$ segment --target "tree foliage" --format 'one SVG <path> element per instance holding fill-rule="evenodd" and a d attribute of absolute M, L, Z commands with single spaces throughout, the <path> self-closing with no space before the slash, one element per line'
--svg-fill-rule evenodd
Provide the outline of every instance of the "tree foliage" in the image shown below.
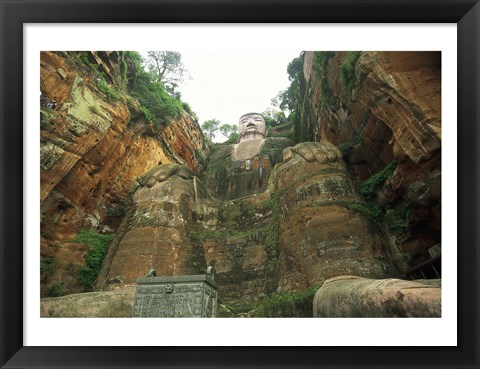
<path fill-rule="evenodd" d="M 174 51 L 148 51 L 146 62 L 148 69 L 152 76 L 154 81 L 163 84 L 168 92 L 173 95 L 179 93 L 175 91 L 179 84 L 183 82 L 188 73 L 181 59 L 181 53 Z"/>
<path fill-rule="evenodd" d="M 237 125 L 223 124 L 217 119 L 212 119 L 204 122 L 201 127 L 204 132 L 208 137 L 211 141 L 218 132 L 228 140 L 224 142 L 230 144 L 232 143 L 236 143 L 238 140 Z"/>
<path fill-rule="evenodd" d="M 323 108 L 328 107 L 330 108 L 334 106 L 336 101 L 333 91 L 327 79 L 327 69 L 330 61 L 335 55 L 335 53 L 330 51 L 314 51 L 313 65 L 313 69 L 317 75 L 319 79 L 320 83 L 320 103 Z"/>
<path fill-rule="evenodd" d="M 275 127 L 287 123 L 287 119 L 285 113 L 282 111 L 277 110 L 270 108 L 269 108 L 263 112 L 262 115 L 264 118 L 267 127 Z"/>
<path fill-rule="evenodd" d="M 224 124 L 219 127 L 220 134 L 221 133 L 225 138 L 229 139 L 231 135 L 237 133 L 237 126 L 228 124 Z"/>
<path fill-rule="evenodd" d="M 141 110 L 147 121 L 158 127 L 168 124 L 172 120 L 181 116 L 184 109 L 181 101 L 168 93 L 163 83 L 157 81 L 156 77 L 144 69 L 142 65 L 143 60 L 139 54 L 134 52 L 129 52 L 126 56 L 131 64 L 134 71 L 129 79 L 129 84 L 130 94 L 140 102 L 141 106 Z"/>
<path fill-rule="evenodd" d="M 238 131 L 237 133 L 236 131 L 229 134 L 228 138 L 229 139 L 225 142 L 229 144 L 234 144 L 238 142 L 239 138 L 238 135 Z"/>
<path fill-rule="evenodd" d="M 221 123 L 218 119 L 211 119 L 204 122 L 201 127 L 202 129 L 207 135 L 210 140 L 210 142 L 217 131 L 219 130 Z"/>
<path fill-rule="evenodd" d="M 303 86 L 304 82 L 303 75 L 303 53 L 298 57 L 293 59 L 289 64 L 287 68 L 288 77 L 292 84 L 285 90 L 279 92 L 276 97 L 272 99 L 272 105 L 276 107 L 285 112 L 286 111 L 292 112 L 295 109 L 300 91 Z"/>
<path fill-rule="evenodd" d="M 107 235 L 97 234 L 96 232 L 92 231 L 81 230 L 77 235 L 74 241 L 75 242 L 83 243 L 89 245 L 89 251 L 85 259 L 85 265 L 79 270 L 78 279 L 79 283 L 84 286 L 87 290 L 91 290 L 98 276 L 104 258 L 108 250 L 110 244 L 114 237 L 114 235 Z"/>

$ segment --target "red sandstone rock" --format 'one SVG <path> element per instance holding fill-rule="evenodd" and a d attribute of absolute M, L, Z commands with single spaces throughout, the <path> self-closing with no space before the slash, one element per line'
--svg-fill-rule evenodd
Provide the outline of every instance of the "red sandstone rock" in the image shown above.
<path fill-rule="evenodd" d="M 395 275 L 396 271 L 392 266 L 388 249 L 388 241 L 382 234 L 381 230 L 367 215 L 356 210 L 366 207 L 349 177 L 339 151 L 332 144 L 323 143 L 303 143 L 283 152 L 288 162 L 276 168 L 275 174 L 272 178 L 274 191 L 279 194 L 279 210 L 280 214 L 278 247 L 279 253 L 279 288 L 283 291 L 302 290 L 321 283 L 328 277 L 349 273 L 372 277 L 381 277 Z"/>
<path fill-rule="evenodd" d="M 134 195 L 132 208 L 121 226 L 104 262 L 97 283 L 97 288 L 108 288 L 112 280 L 119 278 L 122 284 L 135 283 L 136 279 L 144 276 L 151 269 L 155 269 L 158 276 L 198 274 L 206 270 L 205 259 L 202 248 L 197 246 L 190 238 L 188 231 L 194 227 L 192 215 L 195 204 L 204 201 L 205 191 L 202 184 L 187 167 L 176 164 L 170 164 L 157 167 L 147 172 L 140 180 L 140 187 Z"/>
<path fill-rule="evenodd" d="M 55 241 L 69 241 L 83 227 L 96 229 L 107 233 L 115 231 L 120 221 L 108 216 L 109 209 L 128 200 L 128 195 L 138 177 L 159 164 L 177 162 L 187 164 L 197 175 L 201 176 L 207 152 L 198 123 L 187 113 L 157 134 L 158 138 L 150 135 L 148 126 L 139 122 L 131 125 L 131 118 L 141 119 L 138 103 L 129 98 L 128 103 L 110 99 L 97 88 L 94 76 L 73 53 L 41 52 L 41 88 L 50 100 L 56 99 L 58 103 L 56 110 L 41 107 L 41 194 L 42 232 L 48 232 L 48 243 L 68 252 L 67 247 Z M 113 89 L 122 77 L 118 70 L 118 52 L 113 52 L 87 53 L 91 63 L 97 63 Z M 70 289 L 78 288 L 72 283 L 68 283 Z M 60 258 L 60 252 L 55 252 L 55 257 Z"/>
<path fill-rule="evenodd" d="M 206 189 L 195 175 L 201 176 L 206 151 L 197 123 L 187 115 L 158 132 L 141 124 L 129 126 L 130 119 L 141 120 L 138 104 L 111 101 L 95 88 L 95 82 L 62 55 L 42 52 L 42 88 L 57 92 L 58 111 L 42 110 L 42 145 L 41 149 L 43 230 L 53 230 L 53 235 L 42 239 L 42 256 L 59 257 L 62 261 L 54 276 L 67 280 L 69 287 L 76 288 L 65 272 L 71 260 L 77 268 L 82 262 L 82 246 L 71 247 L 68 241 L 83 226 L 101 228 L 105 232 L 117 231 L 97 282 L 97 288 L 115 288 L 131 283 L 151 269 L 156 269 L 158 275 L 201 274 L 209 263 L 216 266 L 221 298 L 228 302 L 251 303 L 263 295 L 276 291 L 293 291 L 316 285 L 333 276 L 348 274 L 379 278 L 395 275 L 389 241 L 378 226 L 360 209 L 364 203 L 349 175 L 338 149 L 326 142 L 305 143 L 285 150 L 282 163 L 281 151 L 290 144 L 286 139 L 267 139 L 251 159 L 232 154 L 231 146 L 211 157 L 205 177 Z M 361 55 L 354 73 L 365 82 L 352 91 L 352 99 L 341 90 L 338 68 L 346 54 L 338 53 L 329 63 L 328 81 L 340 104 L 333 110 L 319 108 L 320 90 L 316 76 L 305 69 L 312 90 L 310 113 L 304 115 L 304 124 L 312 130 L 316 139 L 327 139 L 335 143 L 347 142 L 359 137 L 365 138 L 353 147 L 348 159 L 359 179 L 365 179 L 394 159 L 401 163 L 379 194 L 379 200 L 388 205 L 403 193 L 411 203 L 428 210 L 416 213 L 417 224 L 434 219 L 431 233 L 418 231 L 425 236 L 403 241 L 402 251 L 417 252 L 436 240 L 440 218 L 439 152 L 440 132 L 438 101 L 434 97 L 439 82 L 436 60 L 430 55 L 366 53 Z M 121 216 L 106 217 L 108 208 L 123 201 L 140 174 L 139 187 L 133 198 L 133 204 L 120 224 Z M 109 75 L 110 83 L 118 80 L 112 59 L 116 54 L 90 54 Z M 168 163 L 186 164 L 190 169 L 173 165 Z"/>
<path fill-rule="evenodd" d="M 425 280 L 409 281 L 394 279 L 373 280 L 356 276 L 340 276 L 326 280 L 316 293 L 314 298 L 313 313 L 314 317 L 441 317 L 441 293 L 440 280 Z"/>
<path fill-rule="evenodd" d="M 348 144 L 353 145 L 346 160 L 357 179 L 361 181 L 380 171 L 394 160 L 398 162 L 396 170 L 383 186 L 378 199 L 384 207 L 391 208 L 410 206 L 412 210 L 407 234 L 392 234 L 400 250 L 414 260 L 422 260 L 428 257 L 427 249 L 440 241 L 440 210 L 441 118 L 441 56 L 439 52 L 362 52 L 354 66 L 353 89 L 349 92 L 341 81 L 341 67 L 347 57 L 347 52 L 334 52 L 328 60 L 326 69 L 321 74 L 333 96 L 333 102 L 326 107 L 320 103 L 322 99 L 321 77 L 315 69 L 313 52 L 305 52 L 304 73 L 308 85 L 305 110 L 299 112 L 303 124 L 316 141 L 327 140 L 334 144 Z M 414 191 L 423 187 L 423 192 Z"/>

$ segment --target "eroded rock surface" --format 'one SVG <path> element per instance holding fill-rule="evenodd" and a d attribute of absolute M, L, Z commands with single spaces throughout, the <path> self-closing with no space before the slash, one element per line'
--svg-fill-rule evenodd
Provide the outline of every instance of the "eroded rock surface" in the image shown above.
<path fill-rule="evenodd" d="M 306 86 L 300 100 L 304 102 L 298 112 L 300 121 L 305 133 L 303 140 L 326 140 L 345 149 L 348 153 L 345 159 L 350 172 L 360 181 L 367 179 L 394 161 L 398 164 L 393 174 L 378 190 L 377 202 L 395 216 L 408 224 L 400 230 L 391 229 L 391 238 L 411 267 L 429 258 L 428 249 L 441 241 L 441 193 L 440 189 L 441 145 L 441 52 L 305 52 L 303 74 Z"/>
<path fill-rule="evenodd" d="M 57 317 L 80 318 L 102 317 L 109 318 L 131 317 L 135 291 L 135 286 L 128 286 L 112 291 L 107 291 L 83 293 L 72 294 L 59 297 L 43 298 L 40 302 L 40 317 L 46 317 L 53 318 Z"/>
<path fill-rule="evenodd" d="M 313 313 L 315 317 L 441 317 L 441 280 L 422 280 L 410 281 L 395 279 L 374 280 L 351 275 L 349 276 L 340 276 L 326 280 L 319 290 L 315 294 L 313 306 Z"/>
<path fill-rule="evenodd" d="M 205 175 L 205 184 L 209 193 L 216 198 L 223 200 L 228 200 L 235 199 L 260 193 L 265 191 L 270 176 L 275 165 L 282 162 L 282 153 L 284 149 L 294 144 L 290 139 L 282 137 L 274 137 L 276 138 L 254 139 L 244 141 L 235 145 L 230 145 L 213 154 L 210 158 L 207 167 Z"/>
<path fill-rule="evenodd" d="M 175 164 L 164 164 L 149 171 L 140 178 L 140 187 L 133 196 L 133 204 L 118 233 L 110 248 L 98 279 L 97 287 L 103 288 L 120 283 L 124 284 L 133 283 L 153 268 L 159 276 L 199 274 L 206 269 L 205 259 L 202 248 L 191 242 L 188 231 L 194 227 L 193 211 L 196 204 L 206 200 L 206 193 L 203 185 L 189 168 Z"/>
<path fill-rule="evenodd" d="M 42 258 L 54 258 L 57 262 L 57 269 L 43 279 L 45 285 L 58 280 L 64 281 L 65 287 L 74 292 L 80 289 L 76 281 L 78 269 L 85 261 L 78 260 L 78 252 L 69 245 L 81 228 L 91 229 L 101 233 L 112 233 L 116 231 L 130 204 L 129 192 L 134 188 L 137 178 L 150 169 L 164 163 L 183 163 L 198 175 L 202 173 L 208 153 L 198 123 L 187 113 L 157 133 L 154 126 L 145 122 L 138 103 L 134 98 L 113 99 L 98 87 L 97 76 L 80 59 L 80 53 L 42 52 L 40 56 L 41 90 L 50 101 L 56 100 L 58 104 L 55 110 L 42 105 L 40 113 L 41 127 L 40 161 L 41 175 L 40 201 L 41 205 Z M 120 52 L 87 52 L 86 57 L 103 75 L 110 89 L 116 89 L 127 83 L 125 74 L 121 73 L 121 64 L 127 69 Z"/>
<path fill-rule="evenodd" d="M 152 269 L 159 275 L 203 274 L 208 265 L 215 265 L 220 299 L 225 304 L 253 304 L 266 294 L 305 290 L 321 284 L 318 316 L 440 316 L 440 290 L 424 285 L 411 287 L 412 282 L 383 278 L 402 277 L 407 269 L 428 258 L 428 248 L 441 242 L 440 101 L 440 61 L 438 53 L 397 53 L 361 52 L 350 67 L 350 84 L 346 85 L 340 68 L 348 57 L 347 53 L 325 53 L 322 74 L 315 70 L 314 54 L 306 52 L 304 58 L 305 95 L 296 117 L 301 120 L 302 143 L 295 145 L 286 137 L 267 137 L 265 123 L 260 114 L 250 113 L 240 117 L 239 144 L 226 146 L 211 154 L 203 176 L 208 151 L 196 121 L 188 113 L 160 130 L 144 123 L 138 102 L 128 99 L 124 101 L 113 99 L 99 89 L 94 76 L 65 53 L 45 53 L 41 55 L 42 89 L 58 101 L 58 109 L 41 108 L 41 163 L 42 258 L 59 260 L 53 273 L 42 275 L 42 283 L 59 280 L 73 292 L 79 291 L 76 276 L 88 251 L 86 245 L 69 241 L 83 227 L 106 233 L 116 233 L 96 284 L 97 289 L 121 290 Z M 394 162 L 398 163 L 393 173 L 377 188 L 374 201 L 384 210 L 384 217 L 399 213 L 400 231 L 389 229 L 382 220 L 373 217 L 366 201 L 358 192 L 358 184 Z M 100 69 L 111 86 L 124 83 L 125 74 L 117 69 L 123 54 L 115 52 L 91 53 L 87 57 Z M 121 315 L 128 307 L 128 296 L 111 298 L 106 294 L 86 296 L 80 303 L 93 304 L 97 296 L 101 303 L 91 316 Z M 42 300 L 43 316 L 61 316 L 72 299 Z"/>
<path fill-rule="evenodd" d="M 349 273 L 365 276 L 382 277 L 388 275 L 395 275 L 396 271 L 392 266 L 386 240 L 378 226 L 361 211 L 365 206 L 364 200 L 360 197 L 349 176 L 339 150 L 334 146 L 325 142 L 306 142 L 284 150 L 284 164 L 277 167 L 272 178 L 271 189 L 278 197 L 279 226 L 278 243 L 278 251 L 279 289 L 288 290 L 306 289 L 311 286 L 322 283 L 325 279 L 336 275 Z"/>
<path fill-rule="evenodd" d="M 320 284 L 326 279 L 340 274 L 351 273 L 378 278 L 395 275 L 396 271 L 392 266 L 385 239 L 377 226 L 358 210 L 364 203 L 350 180 L 339 150 L 327 142 L 307 142 L 283 150 L 283 162 L 276 165 L 263 191 L 227 201 L 209 196 L 203 184 L 185 167 L 173 164 L 159 166 L 146 173 L 140 180 L 140 187 L 134 196 L 134 204 L 109 252 L 97 285 L 100 288 L 111 288 L 112 282 L 131 283 L 150 269 L 156 269 L 158 275 L 176 275 L 201 273 L 209 264 L 215 266 L 220 298 L 227 303 L 246 304 L 255 303 L 263 295 L 277 291 L 292 291 L 305 289 Z M 208 165 L 216 165 L 212 157 Z M 230 158 L 229 164 L 236 162 Z"/>

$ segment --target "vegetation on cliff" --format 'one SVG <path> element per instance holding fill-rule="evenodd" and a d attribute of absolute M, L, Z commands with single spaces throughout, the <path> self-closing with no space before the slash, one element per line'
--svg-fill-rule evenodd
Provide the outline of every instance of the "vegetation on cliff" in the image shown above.
<path fill-rule="evenodd" d="M 382 186 L 393 174 L 398 164 L 395 160 L 382 170 L 376 173 L 364 181 L 360 183 L 359 189 L 366 201 L 366 204 L 357 202 L 349 202 L 344 205 L 349 209 L 366 215 L 375 221 L 386 225 L 390 231 L 397 233 L 401 233 L 406 231 L 412 211 L 411 207 L 407 204 L 403 203 L 398 206 L 388 209 L 385 204 L 380 204 L 377 198 L 378 191 L 381 190 Z"/>
<path fill-rule="evenodd" d="M 85 265 L 79 270 L 78 277 L 79 283 L 84 286 L 86 290 L 91 290 L 93 287 L 100 270 L 104 258 L 108 250 L 110 244 L 114 237 L 114 235 L 107 235 L 99 234 L 93 231 L 81 230 L 77 235 L 73 242 L 83 243 L 89 245 L 89 251 L 85 259 Z"/>
<path fill-rule="evenodd" d="M 340 67 L 341 78 L 342 86 L 347 90 L 347 94 L 350 95 L 352 90 L 355 86 L 355 66 L 358 59 L 360 55 L 359 51 L 348 52 L 348 53 Z"/>
<path fill-rule="evenodd" d="M 173 96 L 178 99 L 180 99 L 180 94 L 176 89 L 184 80 L 188 73 L 182 61 L 182 57 L 180 53 L 175 51 L 148 51 L 146 63 L 148 70 L 153 77 L 154 82 L 162 83 L 166 90 Z"/>
<path fill-rule="evenodd" d="M 181 260 L 189 267 L 185 274 L 204 273 L 207 263 L 223 266 L 216 279 L 221 286 L 232 286 L 229 304 L 257 302 L 247 306 L 223 306 L 235 315 L 247 313 L 251 316 L 310 316 L 316 286 L 304 291 L 278 292 L 282 287 L 288 291 L 309 286 L 320 281 L 304 273 L 299 277 L 310 282 L 288 285 L 299 262 L 314 256 L 341 260 L 349 266 L 365 262 L 354 251 L 366 249 L 364 239 L 353 239 L 352 217 L 358 220 L 359 228 L 365 235 L 364 226 L 381 231 L 374 251 L 384 247 L 384 241 L 406 235 L 413 210 L 409 201 L 415 195 L 414 201 L 431 201 L 424 193 L 432 190 L 429 183 L 418 180 L 415 187 L 400 189 L 393 184 L 406 173 L 398 170 L 409 159 L 407 154 L 395 157 L 392 148 L 392 130 L 371 110 L 378 109 L 390 112 L 395 99 L 385 97 L 385 92 L 379 88 L 370 94 L 376 108 L 366 107 L 371 101 L 355 102 L 362 85 L 364 63 L 369 53 L 351 52 L 316 52 L 301 54 L 288 65 L 288 72 L 291 86 L 277 96 L 276 102 L 283 112 L 263 111 L 266 124 L 277 136 L 267 138 L 254 160 L 235 160 L 231 145 L 213 144 L 205 178 L 211 185 L 206 192 L 216 198 L 203 201 L 203 190 L 194 179 L 195 206 L 189 207 L 190 196 L 183 196 L 178 200 L 186 220 L 186 239 L 180 242 L 172 236 L 173 243 L 193 245 Z M 140 54 L 133 52 L 120 53 L 120 76 L 109 76 L 84 53 L 79 58 L 96 78 L 85 78 L 86 91 L 106 104 L 110 113 L 122 107 L 127 123 L 132 115 L 139 126 L 123 125 L 132 131 L 143 132 L 146 126 L 153 133 L 166 132 L 173 141 L 185 133 L 185 138 L 176 150 L 169 148 L 168 155 L 160 156 L 149 165 L 156 165 L 188 156 L 178 154 L 193 141 L 211 141 L 216 131 L 229 138 L 227 143 L 236 143 L 236 127 L 213 119 L 205 122 L 202 127 L 209 137 L 201 134 L 193 138 L 192 129 L 172 130 L 167 125 L 192 109 L 176 94 L 174 82 L 167 86 L 160 70 L 152 64 L 147 69 Z M 282 163 L 282 148 L 293 144 L 281 135 L 292 135 L 297 142 L 326 140 L 337 144 L 349 168 L 338 154 L 338 167 L 330 160 L 317 170 L 290 171 L 291 177 L 299 186 L 286 189 L 276 184 L 265 193 L 266 178 L 276 163 Z M 79 284 L 89 291 L 94 287 L 103 261 L 114 236 L 82 229 L 73 241 L 82 244 L 77 250 L 86 255 L 84 266 L 72 271 Z M 95 203 L 97 210 L 100 204 L 103 214 L 93 217 L 88 225 L 81 218 L 75 226 L 112 232 L 110 221 L 115 228 L 128 211 L 132 198 L 123 199 L 119 191 L 105 201 Z M 62 282 L 51 283 L 66 270 L 64 260 L 47 257 L 41 261 L 40 272 L 44 283 L 50 277 L 46 296 L 58 296 L 69 291 Z M 317 242 L 315 237 L 325 229 L 333 234 L 333 225 L 322 226 L 322 220 L 354 213 L 347 223 L 348 243 L 333 237 Z M 96 197 L 104 177 L 98 179 L 105 149 L 87 166 L 92 198 Z M 122 167 L 122 172 L 132 170 L 127 190 L 133 197 L 139 181 L 129 164 Z M 60 112 L 42 109 L 42 125 L 48 127 Z M 61 203 L 55 216 L 65 222 L 67 210 L 78 205 L 72 201 L 68 208 Z M 157 216 L 146 215 L 141 225 L 160 228 Z M 100 116 L 106 109 L 97 103 L 89 106 L 92 112 Z M 357 188 L 342 185 L 344 177 L 351 181 L 350 175 L 354 175 Z M 145 244 L 143 228 L 131 237 Z M 169 201 L 160 210 L 166 214 L 175 210 Z M 233 201 L 220 202 L 219 192 L 223 192 L 226 200 L 234 193 Z M 240 299 L 245 285 L 249 290 L 247 299 Z M 116 173 L 106 186 L 117 186 Z M 155 138 L 148 135 L 151 141 L 169 140 L 161 135 Z M 298 219 L 298 230 L 292 231 L 289 224 L 296 224 Z M 326 175 L 324 179 L 306 180 L 319 175 Z M 288 283 L 276 282 L 280 274 Z M 133 264 L 122 260 L 126 270 Z M 308 223 L 312 228 L 310 233 L 304 232 Z M 52 247 L 44 232 L 44 243 Z M 127 151 L 131 145 L 117 145 Z M 338 133 L 351 129 L 349 136 Z M 289 247 L 301 243 L 302 248 Z M 333 251 L 330 255 L 326 252 L 330 246 Z M 61 255 L 56 253 L 45 253 L 41 255 Z M 168 221 L 176 216 L 164 216 Z M 301 272 L 309 269 L 300 266 Z M 304 71 L 304 65 L 312 68 Z M 157 237 L 157 229 L 151 233 Z M 130 248 L 127 253 L 136 254 Z"/>
<path fill-rule="evenodd" d="M 328 75 L 327 70 L 330 59 L 331 59 L 335 56 L 335 52 L 323 51 L 314 52 L 313 66 L 313 70 L 320 82 L 320 89 L 321 93 L 320 98 L 320 104 L 322 108 L 328 108 L 334 106 L 336 99 L 332 89 L 328 82 Z"/>
<path fill-rule="evenodd" d="M 267 205 L 271 210 L 271 218 L 268 226 L 267 233 L 266 244 L 267 260 L 267 264 L 266 269 L 268 273 L 273 273 L 277 270 L 278 266 L 278 248 L 279 230 L 280 208 L 279 203 L 280 195 L 277 193 L 273 193 L 270 199 L 267 203 Z"/>
<path fill-rule="evenodd" d="M 181 116 L 184 108 L 180 100 L 170 95 L 160 77 L 153 73 L 145 70 L 142 64 L 143 62 L 141 55 L 135 52 L 128 52 L 125 54 L 129 65 L 134 69 L 130 71 L 130 76 L 128 84 L 130 94 L 140 102 L 142 112 L 147 121 L 158 127 L 164 125 Z"/>
<path fill-rule="evenodd" d="M 429 256 L 427 249 L 440 240 L 439 181 L 425 168 L 438 168 L 440 161 L 439 152 L 426 147 L 439 147 L 439 139 L 433 130 L 428 130 L 425 114 L 429 115 L 439 128 L 438 101 L 440 82 L 440 66 L 438 53 L 400 53 L 351 51 L 347 52 L 316 51 L 302 53 L 292 61 L 287 69 L 291 83 L 290 87 L 277 96 L 277 105 L 288 114 L 287 120 L 294 125 L 294 138 L 296 142 L 327 140 L 337 145 L 360 192 L 367 201 L 344 204 L 348 209 L 364 214 L 382 227 L 401 252 L 409 254 L 412 260 L 427 260 Z M 401 87 L 412 85 L 423 86 L 415 90 Z M 424 113 L 417 113 L 420 105 L 424 107 Z M 419 69 L 425 73 L 425 77 L 419 77 Z M 415 242 L 419 243 L 414 249 L 411 245 Z M 395 148 L 403 148 L 395 152 Z M 412 261 L 410 267 L 416 264 Z"/>
<path fill-rule="evenodd" d="M 184 67 L 180 63 L 181 55 L 177 52 L 172 62 L 169 54 L 162 59 L 157 54 L 166 52 L 149 52 L 149 59 L 145 60 L 138 52 L 128 51 L 120 53 L 121 57 L 119 63 L 120 77 L 112 81 L 105 74 L 88 52 L 79 53 L 79 59 L 95 78 L 97 88 L 110 99 L 122 101 L 130 105 L 132 96 L 140 102 L 140 109 L 146 121 L 159 128 L 163 125 L 167 125 L 173 120 L 179 118 L 185 110 L 196 118 L 189 105 L 180 100 L 180 96 L 175 90 L 179 78 L 170 77 L 172 71 L 179 68 L 183 71 Z M 156 62 L 151 55 L 157 56 Z M 145 64 L 148 70 L 144 69 Z"/>
<path fill-rule="evenodd" d="M 287 68 L 288 77 L 291 83 L 290 85 L 286 90 L 280 91 L 276 97 L 272 99 L 272 105 L 277 106 L 285 113 L 285 112 L 289 113 L 286 119 L 286 123 L 293 126 L 293 135 L 289 135 L 296 143 L 304 141 L 308 141 L 308 133 L 303 124 L 301 124 L 301 115 L 297 112 L 299 111 L 298 104 L 305 105 L 304 97 L 308 95 L 305 93 L 306 83 L 303 73 L 304 53 L 302 52 L 299 57 L 292 60 L 289 64 Z"/>
<path fill-rule="evenodd" d="M 224 303 L 219 306 L 225 310 L 220 309 L 219 316 L 229 317 L 233 315 L 234 317 L 243 316 L 263 318 L 264 317 L 313 317 L 313 300 L 316 292 L 320 286 L 313 286 L 308 289 L 288 292 L 277 292 L 261 297 L 257 303 L 240 305 L 230 304 Z"/>
<path fill-rule="evenodd" d="M 386 179 L 388 179 L 394 172 L 396 168 L 398 163 L 394 161 L 391 163 L 382 170 L 380 172 L 376 173 L 366 180 L 361 183 L 360 187 L 360 191 L 364 196 L 367 201 L 371 201 L 375 198 L 378 187 L 384 183 Z"/>

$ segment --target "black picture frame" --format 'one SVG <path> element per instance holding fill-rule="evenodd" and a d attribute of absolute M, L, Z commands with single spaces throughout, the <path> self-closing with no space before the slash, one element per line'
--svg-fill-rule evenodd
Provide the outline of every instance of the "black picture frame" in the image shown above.
<path fill-rule="evenodd" d="M 282 368 L 479 368 L 479 223 L 479 133 L 480 5 L 477 0 L 385 0 L 381 1 L 351 0 L 263 0 L 255 1 L 223 0 L 146 0 L 130 1 L 86 0 L 82 1 L 40 0 L 0 0 L 1 44 L 0 110 L 1 114 L 0 137 L 0 307 L 0 366 L 4 368 Z M 23 233 L 29 231 L 23 228 L 23 213 L 29 210 L 23 199 L 23 115 L 23 23 L 206 23 L 457 23 L 458 29 L 458 324 L 458 345 L 453 347 L 269 347 L 266 341 L 264 347 L 35 347 L 23 346 Z M 216 332 L 199 332 L 199 339 L 205 340 Z M 294 332 L 285 332 L 286 338 Z M 429 332 L 416 332 L 428 336 Z"/>

